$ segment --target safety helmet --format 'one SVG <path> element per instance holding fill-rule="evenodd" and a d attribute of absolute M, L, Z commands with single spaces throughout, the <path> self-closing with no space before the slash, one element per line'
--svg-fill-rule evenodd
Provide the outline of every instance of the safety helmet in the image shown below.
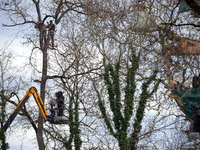
<path fill-rule="evenodd" d="M 62 95 L 64 93 L 61 91 L 59 91 L 55 93 L 55 96 L 58 97 Z"/>

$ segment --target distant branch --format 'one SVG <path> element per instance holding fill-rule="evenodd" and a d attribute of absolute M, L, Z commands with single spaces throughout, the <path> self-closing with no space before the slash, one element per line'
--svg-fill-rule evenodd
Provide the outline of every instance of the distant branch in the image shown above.
<path fill-rule="evenodd" d="M 27 22 L 12 24 L 14 25 L 1 24 L 6 27 L 12 27 L 14 26 L 23 25 L 28 23 L 32 23 L 36 24 L 36 22 L 32 21 L 25 21 Z"/>
<path fill-rule="evenodd" d="M 178 25 L 173 24 L 171 25 L 178 26 L 190 26 L 188 25 L 196 27 L 200 27 L 200 25 L 198 25 L 191 23 L 187 23 L 189 24 L 176 24 Z"/>
<path fill-rule="evenodd" d="M 54 16 L 52 15 L 46 15 L 42 21 L 45 22 L 46 19 L 50 17 L 54 18 Z"/>
<path fill-rule="evenodd" d="M 163 23 L 166 25 L 175 26 L 189 26 L 200 27 L 200 25 L 194 24 L 192 23 L 180 24 L 167 23 Z"/>
<path fill-rule="evenodd" d="M 58 76 L 60 75 L 48 76 L 47 77 L 46 79 L 53 79 L 57 78 L 62 79 L 69 79 L 78 75 L 84 75 L 92 72 L 92 71 L 101 69 L 102 66 L 101 66 L 98 68 L 92 69 L 85 72 L 80 73 L 76 74 L 66 77 L 64 75 Z"/>
<path fill-rule="evenodd" d="M 172 9 L 170 17 L 170 22 L 172 22 L 172 19 L 174 11 L 179 5 L 181 1 L 182 0 L 179 0 L 179 1 L 176 6 Z"/>

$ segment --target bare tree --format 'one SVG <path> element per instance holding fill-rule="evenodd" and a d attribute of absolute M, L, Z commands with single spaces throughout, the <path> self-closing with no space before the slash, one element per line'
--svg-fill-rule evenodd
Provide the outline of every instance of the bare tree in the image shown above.
<path fill-rule="evenodd" d="M 199 69 L 198 65 L 199 59 L 198 52 L 194 49 L 199 46 L 195 45 L 192 52 L 184 51 L 193 47 L 185 46 L 185 48 L 179 45 L 184 45 L 184 40 L 191 43 L 195 41 L 195 36 L 191 36 L 193 32 L 198 32 L 195 28 L 191 27 L 188 31 L 188 25 L 197 23 L 198 18 L 194 19 L 186 20 L 182 18 L 193 16 L 190 13 L 186 14 L 181 14 L 174 10 L 177 1 L 150 1 L 153 3 L 148 3 L 148 1 L 141 3 L 137 1 L 123 1 L 122 3 L 118 1 L 108 1 L 104 6 L 95 7 L 91 7 L 93 11 L 97 10 L 101 10 L 99 14 L 95 16 L 88 16 L 88 25 L 92 34 L 91 35 L 99 50 L 103 55 L 113 65 L 117 64 L 118 61 L 123 62 L 123 64 L 127 64 L 130 59 L 130 54 L 126 45 L 130 43 L 137 47 L 140 54 L 139 70 L 138 73 L 142 79 L 148 79 L 145 75 L 147 70 L 159 69 L 159 74 L 162 78 L 162 84 L 161 88 L 165 88 L 167 91 L 160 92 L 166 97 L 174 87 L 171 82 L 180 82 L 185 89 L 190 89 L 191 83 L 191 74 L 196 74 Z M 142 32 L 135 28 L 140 20 L 134 19 L 141 17 L 140 13 L 144 10 L 151 16 L 156 16 L 154 21 L 156 21 L 157 29 L 150 32 L 144 28 L 143 28 Z M 177 116 L 176 112 L 175 112 L 160 118 L 166 119 L 164 117 L 179 116 L 184 123 L 184 118 L 180 117 L 183 115 L 180 111 Z M 166 65 L 170 58 L 172 59 L 172 63 L 170 65 L 168 75 L 165 69 Z M 176 119 L 172 124 L 166 124 L 163 128 L 180 123 Z M 162 23 L 171 22 L 172 20 L 172 24 L 164 24 L 169 26 L 163 29 Z M 158 107 L 164 107 L 162 103 L 158 102 Z M 104 97 L 105 104 L 107 107 L 107 98 Z M 169 54 L 170 50 L 176 53 L 174 54 Z M 179 48 L 180 52 L 178 53 L 175 48 Z M 169 101 L 168 104 L 171 104 L 170 99 L 166 99 Z M 149 134 L 154 130 L 150 129 Z M 132 4 L 142 4 L 136 6 Z M 158 116 L 160 117 L 160 112 L 158 112 Z M 107 114 L 111 113 L 107 110 Z M 172 13 L 174 18 L 171 18 Z M 185 25 L 180 23 L 185 22 Z M 146 21 L 144 21 L 147 25 L 149 27 Z M 150 102 L 150 105 L 154 104 Z M 148 106 L 146 109 L 150 109 Z M 173 108 L 167 108 L 168 110 Z M 161 109 L 157 110 L 161 112 Z M 158 121 L 162 122 L 162 119 Z M 155 126 L 150 127 L 154 128 Z M 156 121 L 157 115 L 155 119 Z"/>
<path fill-rule="evenodd" d="M 66 14 L 70 12 L 74 12 L 78 14 L 84 14 L 83 10 L 86 7 L 84 3 L 80 2 L 72 1 L 73 2 L 61 0 L 57 1 L 53 1 L 49 3 L 42 2 L 38 0 L 32 0 L 28 1 L 12 1 L 7 5 L 3 5 L 1 6 L 1 10 L 6 12 L 10 16 L 11 24 L 4 24 L 4 26 L 10 27 L 14 26 L 23 25 L 29 24 L 36 25 L 39 30 L 39 46 L 37 46 L 37 43 L 32 43 L 42 51 L 42 71 L 40 83 L 40 94 L 43 101 L 45 101 L 45 92 L 47 79 L 48 79 L 52 78 L 48 76 L 48 69 L 47 71 L 48 62 L 47 60 L 48 56 L 49 44 L 50 36 L 44 37 L 45 36 L 43 27 L 46 20 L 46 19 L 53 18 L 56 25 L 58 25 Z M 38 122 L 38 126 L 36 130 L 37 139 L 39 147 L 41 150 L 45 148 L 43 137 L 43 120 L 41 115 L 39 115 Z M 43 14 L 44 9 L 47 13 L 48 10 L 48 14 L 44 15 Z M 34 41 L 32 37 L 28 39 L 32 42 Z M 31 9 L 34 8 L 34 10 Z M 33 50 L 35 49 L 34 47 Z"/>
<path fill-rule="evenodd" d="M 13 111 L 11 105 L 17 106 L 17 104 L 14 99 L 14 97 L 18 98 L 18 101 L 20 101 L 17 94 L 18 94 L 19 89 L 21 89 L 21 85 L 24 86 L 26 86 L 25 85 L 21 79 L 20 76 L 20 74 L 18 74 L 18 69 L 13 64 L 13 54 L 6 49 L 7 48 L 2 48 L 0 51 L 0 68 L 1 72 L 0 77 L 1 78 L 0 83 L 1 91 L 0 95 L 1 99 L 1 149 L 8 149 L 9 147 L 7 142 L 6 144 L 6 136 L 5 138 L 6 133 L 4 133 L 5 126 L 4 126 L 7 121 L 8 115 L 10 115 L 9 110 Z M 26 112 L 26 108 L 23 108 L 23 112 L 25 113 Z M 29 115 L 28 113 L 27 117 Z"/>
<path fill-rule="evenodd" d="M 6 51 L 1 51 L 0 58 L 0 64 L 1 76 L 0 74 L 1 80 L 1 94 L 0 92 L 1 102 L 0 104 L 1 108 L 1 120 L 0 118 L 1 122 L 1 149 L 5 150 L 9 148 L 9 146 L 6 140 L 5 132 L 3 127 L 5 122 L 6 122 L 6 109 L 7 95 L 9 90 L 5 87 L 6 85 L 6 83 L 5 83 L 8 78 L 7 77 L 6 73 L 9 69 L 10 65 L 11 54 L 6 55 L 5 52 Z M 7 89 L 8 91 L 6 91 Z"/>
<path fill-rule="evenodd" d="M 26 35 L 28 43 L 33 43 L 33 48 L 30 58 L 30 62 L 36 73 L 35 81 L 40 84 L 40 93 L 43 100 L 47 94 L 51 95 L 59 88 L 63 89 L 67 94 L 66 98 L 69 121 L 69 130 L 67 125 L 56 126 L 45 123 L 45 136 L 43 136 L 43 121 L 40 115 L 37 121 L 27 113 L 26 109 L 23 110 L 36 133 L 39 149 L 52 148 L 67 148 L 72 149 L 73 141 L 77 150 L 81 146 L 87 148 L 97 147 L 105 147 L 109 149 L 119 148 L 116 145 L 118 139 L 121 149 L 124 145 L 122 141 L 126 140 L 131 141 L 131 136 L 127 133 L 131 133 L 135 140 L 133 145 L 146 149 L 149 145 L 144 143 L 148 141 L 154 149 L 159 147 L 159 142 L 170 143 L 169 139 L 160 140 L 154 137 L 154 134 L 161 133 L 167 138 L 166 131 L 173 126 L 173 131 L 180 134 L 179 125 L 179 121 L 184 121 L 182 112 L 176 112 L 177 108 L 171 107 L 176 105 L 167 96 L 172 89 L 171 80 L 179 80 L 185 89 L 190 87 L 190 74 L 196 74 L 199 70 L 199 66 L 194 70 L 194 66 L 198 65 L 198 56 L 187 55 L 187 58 L 177 55 L 171 56 L 174 61 L 171 65 L 169 75 L 164 68 L 168 59 L 168 50 L 167 46 L 172 46 L 173 36 L 177 45 L 178 41 L 175 39 L 178 35 L 183 36 L 192 37 L 192 32 L 182 32 L 188 30 L 183 18 L 184 14 L 177 13 L 176 6 L 178 1 L 140 1 L 134 0 L 128 1 L 124 0 L 118 1 L 100 1 L 96 0 L 86 1 L 66 1 L 62 0 L 50 1 L 48 3 L 37 0 L 21 1 L 15 0 L 5 5 L 1 5 L 1 9 L 9 14 L 11 23 L 4 26 L 10 27 L 19 25 L 28 26 L 33 29 L 37 27 L 33 34 L 31 31 Z M 104 64 L 105 67 L 112 66 L 120 62 L 122 69 L 118 76 L 122 82 L 120 86 L 124 85 L 129 82 L 125 77 L 131 64 L 135 66 L 138 65 L 135 69 L 137 78 L 136 83 L 149 83 L 149 73 L 153 70 L 158 70 L 158 76 L 163 79 L 159 87 L 165 90 L 158 90 L 160 97 L 156 94 L 152 97 L 144 100 L 145 107 L 141 112 L 145 113 L 144 119 L 138 118 L 139 124 L 135 123 L 135 127 L 128 126 L 132 120 L 130 116 L 132 111 L 136 114 L 140 110 L 139 97 L 134 99 L 136 104 L 133 106 L 129 105 L 122 107 L 115 103 L 111 106 L 120 106 L 117 109 L 125 113 L 118 116 L 111 115 L 117 113 L 114 108 L 107 111 L 110 118 L 114 117 L 116 121 L 113 121 L 115 128 L 108 128 L 111 130 L 118 130 L 118 132 L 112 132 L 116 140 L 111 136 L 107 129 L 109 123 L 105 124 L 100 113 L 104 107 L 109 106 L 108 95 L 105 90 L 106 85 L 114 87 L 114 85 L 103 83 L 102 57 L 104 57 L 110 64 Z M 54 21 L 57 26 L 57 32 L 54 39 L 58 42 L 58 48 L 50 50 L 49 45 L 50 37 L 45 35 L 44 28 L 45 22 L 50 20 Z M 98 99 L 92 86 L 92 81 L 96 81 L 95 85 L 100 92 L 106 102 L 102 107 L 98 107 Z M 42 64 L 39 64 L 39 70 L 33 62 L 34 54 L 41 54 Z M 134 48 L 139 60 L 135 65 L 129 47 L 131 44 Z M 122 88 L 121 100 L 122 104 L 125 104 L 122 98 L 127 99 Z M 142 87 L 135 90 L 135 95 L 141 95 Z M 124 131 L 126 136 L 120 138 L 116 133 Z M 165 23 L 169 28 L 163 28 L 158 24 Z M 79 130 L 89 131 L 88 135 Z M 51 148 L 51 141 L 55 144 Z M 147 88 L 142 90 L 148 92 Z M 115 69 L 110 67 L 110 71 Z M 161 112 L 166 109 L 166 113 Z M 190 17 L 187 13 L 186 18 Z M 63 130 L 58 132 L 59 128 Z M 154 115 L 150 115 L 153 111 Z M 181 119 L 173 119 L 177 117 Z M 47 82 L 50 80 L 54 82 Z M 148 121 L 145 120 L 149 117 Z"/>

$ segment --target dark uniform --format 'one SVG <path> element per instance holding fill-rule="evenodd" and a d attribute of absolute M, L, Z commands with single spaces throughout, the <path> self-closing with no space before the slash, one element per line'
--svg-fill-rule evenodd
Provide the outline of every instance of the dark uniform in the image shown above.
<path fill-rule="evenodd" d="M 56 99 L 56 101 L 58 105 L 58 116 L 63 116 L 64 106 L 64 97 L 62 91 L 59 91 L 55 93 Z"/>

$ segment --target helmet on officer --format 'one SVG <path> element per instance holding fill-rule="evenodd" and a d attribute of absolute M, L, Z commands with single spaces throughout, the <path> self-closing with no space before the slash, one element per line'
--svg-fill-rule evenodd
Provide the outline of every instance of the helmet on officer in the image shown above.
<path fill-rule="evenodd" d="M 59 91 L 55 93 L 55 96 L 58 97 L 63 95 L 63 92 L 61 91 Z"/>

